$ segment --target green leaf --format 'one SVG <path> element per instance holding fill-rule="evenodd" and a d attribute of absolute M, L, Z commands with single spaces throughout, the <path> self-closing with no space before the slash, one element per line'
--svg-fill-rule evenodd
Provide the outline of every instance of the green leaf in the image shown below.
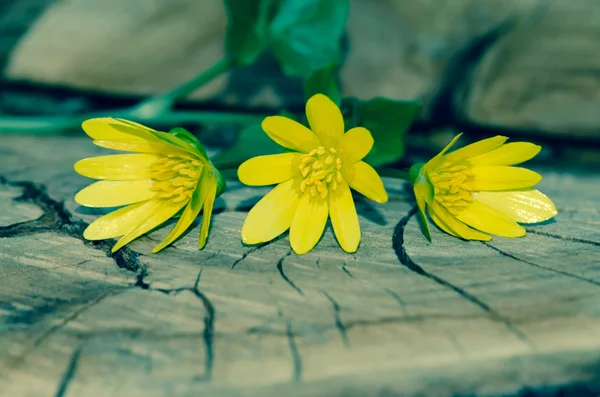
<path fill-rule="evenodd" d="M 262 155 L 271 154 L 282 153 L 282 147 L 269 138 L 267 134 L 262 130 L 261 123 L 256 123 L 250 125 L 242 130 L 240 132 L 235 143 L 229 148 L 218 154 L 212 161 L 215 166 L 219 168 L 233 168 L 238 166 L 243 162 L 253 157 Z"/>
<path fill-rule="evenodd" d="M 340 44 L 344 31 L 349 12 L 349 0 L 280 0 L 280 6 L 277 13 L 270 26 L 271 48 L 279 62 L 285 74 L 305 78 L 311 75 L 314 71 L 325 68 L 333 62 L 340 60 L 341 54 Z"/>
<path fill-rule="evenodd" d="M 204 148 L 200 142 L 195 136 L 185 129 L 180 127 L 177 127 L 170 130 L 169 133 L 173 135 L 187 143 L 199 152 L 204 158 L 208 159 L 207 153 Z"/>
<path fill-rule="evenodd" d="M 399 101 L 383 98 L 375 98 L 368 101 L 362 101 L 360 106 L 361 114 L 361 125 L 370 131 L 374 139 L 374 147 L 364 160 L 374 167 L 391 163 L 401 158 L 404 153 L 404 146 L 405 134 L 411 124 L 420 112 L 423 104 L 419 101 Z"/>
<path fill-rule="evenodd" d="M 324 68 L 314 72 L 304 81 L 304 88 L 305 96 L 307 99 L 318 93 L 326 95 L 340 107 L 341 101 L 341 95 L 337 75 L 339 63 L 336 61 Z"/>
<path fill-rule="evenodd" d="M 349 12 L 349 0 L 224 0 L 229 19 L 226 40 L 226 49 L 241 65 L 253 63 L 261 53 L 268 49 L 272 50 L 286 75 L 307 78 L 314 72 L 340 60 L 341 54 L 340 44 Z"/>

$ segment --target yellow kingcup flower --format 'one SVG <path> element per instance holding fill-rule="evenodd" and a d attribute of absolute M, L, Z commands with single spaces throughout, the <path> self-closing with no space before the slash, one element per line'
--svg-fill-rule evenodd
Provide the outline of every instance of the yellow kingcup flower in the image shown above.
<path fill-rule="evenodd" d="M 133 152 L 137 154 L 120 154 L 88 158 L 77 162 L 74 167 L 75 171 L 84 176 L 100 180 L 76 193 L 75 200 L 78 204 L 90 207 L 110 207 L 125 206 L 94 221 L 84 230 L 84 239 L 97 240 L 122 237 L 112 249 L 113 253 L 135 239 L 179 214 L 179 219 L 170 233 L 152 252 L 156 253 L 175 241 L 193 222 L 204 206 L 204 212 L 199 240 L 199 248 L 203 248 L 207 239 L 215 197 L 224 191 L 225 185 L 220 172 L 213 167 L 200 143 L 192 134 L 181 128 L 174 129 L 169 133 L 161 132 L 127 120 L 108 118 L 98 118 L 85 121 L 82 125 L 83 130 L 92 138 L 97 146 L 122 151 Z"/>
<path fill-rule="evenodd" d="M 362 160 L 370 151 L 374 142 L 369 131 L 361 127 L 352 128 L 345 133 L 343 117 L 338 107 L 328 97 L 317 93 L 306 103 L 306 113 L 311 129 L 287 117 L 275 116 L 265 118 L 261 126 L 269 137 L 282 146 L 290 150 L 286 153 L 255 157 L 243 163 L 238 170 L 239 179 L 245 184 L 253 186 L 277 185 L 250 210 L 242 229 L 242 241 L 247 244 L 257 244 L 269 241 L 290 229 L 290 241 L 292 249 L 298 254 L 303 254 L 311 250 L 318 242 L 330 217 L 336 238 L 345 252 L 356 252 L 360 241 L 360 227 L 350 187 L 378 203 L 387 202 L 388 196 L 381 179 L 375 170 Z"/>
<path fill-rule="evenodd" d="M 458 134 L 438 155 L 425 164 L 414 164 L 410 170 L 410 180 L 413 185 L 421 219 L 427 238 L 431 241 L 430 232 L 425 213 L 426 207 L 431 218 L 442 230 L 456 237 L 468 240 L 490 241 L 491 237 L 486 233 L 507 237 L 523 237 L 527 231 L 517 223 L 538 223 L 554 217 L 558 212 L 551 200 L 533 187 L 542 179 L 541 175 L 525 168 L 512 166 L 532 159 L 542 147 L 526 142 L 505 143 L 508 137 L 498 136 L 476 142 L 459 149 L 449 154 L 445 154 L 462 134 Z"/>

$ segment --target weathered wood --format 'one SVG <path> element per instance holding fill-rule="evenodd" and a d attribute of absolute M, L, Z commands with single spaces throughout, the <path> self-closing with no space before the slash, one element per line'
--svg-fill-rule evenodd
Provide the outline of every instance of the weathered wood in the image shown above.
<path fill-rule="evenodd" d="M 387 205 L 357 202 L 363 234 L 360 250 L 354 256 L 341 252 L 329 228 L 316 249 L 301 258 L 290 252 L 287 236 L 261 247 L 244 247 L 238 238 L 246 211 L 268 188 L 252 189 L 233 182 L 218 202 L 209 241 L 204 251 L 197 251 L 198 225 L 174 245 L 155 256 L 149 251 L 169 230 L 163 227 L 138 240 L 112 258 L 106 255 L 112 242 L 92 243 L 81 240 L 82 228 L 102 212 L 80 207 L 72 201 L 73 193 L 90 182 L 71 171 L 74 161 L 104 152 L 87 139 L 4 137 L 1 142 L 3 182 L 0 186 L 0 212 L 9 214 L 0 230 L 0 395 L 12 396 L 250 396 L 407 396 L 496 395 L 512 393 L 525 387 L 581 384 L 583 392 L 599 388 L 600 334 L 600 228 L 598 174 L 583 175 L 545 170 L 542 187 L 555 201 L 560 211 L 555 222 L 531 227 L 525 239 L 494 239 L 489 244 L 462 242 L 433 229 L 433 243 L 429 245 L 419 231 L 410 197 L 400 182 L 386 180 L 391 199 Z"/>

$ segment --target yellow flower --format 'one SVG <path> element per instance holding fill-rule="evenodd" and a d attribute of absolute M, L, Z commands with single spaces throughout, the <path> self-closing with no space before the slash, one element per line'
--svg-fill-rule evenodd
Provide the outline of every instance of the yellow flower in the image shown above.
<path fill-rule="evenodd" d="M 84 176 L 100 180 L 76 193 L 75 201 L 81 205 L 92 207 L 110 207 L 125 206 L 94 221 L 84 230 L 84 239 L 97 240 L 122 237 L 112 249 L 113 253 L 135 239 L 177 215 L 179 219 L 170 233 L 152 252 L 158 252 L 174 241 L 190 226 L 204 206 L 204 213 L 199 240 L 199 248 L 203 248 L 207 239 L 213 205 L 216 196 L 224 191 L 225 186 L 219 171 L 213 167 L 199 141 L 187 131 L 181 128 L 173 129 L 170 133 L 160 132 L 127 120 L 108 118 L 98 118 L 85 121 L 81 126 L 89 136 L 94 139 L 93 143 L 101 147 L 137 153 L 112 155 L 83 159 L 75 164 L 74 170 Z"/>
<path fill-rule="evenodd" d="M 374 143 L 369 131 L 361 127 L 352 128 L 345 133 L 343 117 L 338 107 L 327 97 L 317 93 L 306 103 L 306 113 L 311 129 L 287 117 L 275 116 L 265 118 L 261 126 L 269 137 L 285 148 L 290 149 L 287 153 L 255 157 L 243 163 L 238 170 L 239 179 L 247 185 L 258 186 L 278 184 L 250 210 L 242 229 L 242 241 L 247 244 L 257 244 L 272 240 L 289 228 L 291 248 L 298 254 L 303 254 L 311 250 L 319 241 L 329 216 L 339 245 L 347 252 L 356 252 L 360 241 L 360 227 L 350 187 L 378 203 L 386 202 L 388 197 L 380 177 L 373 168 L 361 160 L 368 154 Z"/>
<path fill-rule="evenodd" d="M 507 237 L 523 237 L 527 231 L 517 223 L 536 223 L 550 219 L 558 213 L 551 199 L 532 187 L 542 179 L 541 175 L 525 168 L 511 166 L 532 159 L 542 147 L 526 142 L 505 143 L 508 137 L 497 136 L 470 144 L 449 154 L 445 154 L 462 134 L 458 134 L 439 154 L 425 164 L 414 164 L 410 170 L 410 180 L 413 185 L 421 219 L 427 238 L 431 241 L 430 232 L 425 213 L 426 207 L 433 221 L 444 231 L 454 236 L 468 240 L 490 241 L 491 237 L 486 233 Z"/>

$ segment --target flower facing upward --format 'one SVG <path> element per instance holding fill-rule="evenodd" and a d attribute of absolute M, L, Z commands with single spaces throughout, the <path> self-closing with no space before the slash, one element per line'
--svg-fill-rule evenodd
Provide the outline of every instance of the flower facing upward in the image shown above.
<path fill-rule="evenodd" d="M 74 164 L 75 171 L 84 176 L 100 180 L 76 193 L 75 201 L 81 205 L 92 207 L 110 207 L 125 206 L 94 221 L 84 230 L 84 239 L 97 240 L 122 237 L 112 249 L 113 253 L 135 239 L 179 214 L 179 219 L 170 233 L 152 252 L 158 252 L 177 239 L 190 226 L 204 206 L 204 213 L 199 240 L 199 248 L 203 248 L 207 239 L 213 205 L 216 196 L 222 192 L 225 186 L 219 171 L 213 167 L 199 141 L 186 130 L 178 128 L 167 134 L 126 120 L 109 118 L 98 118 L 85 121 L 81 126 L 97 146 L 123 151 L 138 152 L 134 154 L 110 155 L 84 159 Z"/>
<path fill-rule="evenodd" d="M 430 233 L 425 214 L 426 207 L 431 218 L 442 230 L 454 236 L 468 240 L 490 241 L 491 237 L 486 233 L 507 237 L 523 237 L 527 231 L 517 223 L 538 223 L 549 219 L 557 214 L 556 208 L 550 199 L 533 187 L 543 178 L 529 169 L 511 166 L 531 159 L 540 151 L 541 147 L 527 142 L 518 142 L 505 144 L 507 137 L 497 136 L 470 144 L 449 154 L 445 154 L 462 134 L 459 134 L 436 156 L 425 164 L 416 164 L 411 167 L 409 174 L 413 185 L 421 219 L 427 238 L 431 240 Z"/>
<path fill-rule="evenodd" d="M 248 185 L 259 186 L 279 184 L 255 205 L 248 214 L 242 229 L 242 241 L 247 244 L 256 244 L 272 240 L 289 228 L 291 248 L 298 254 L 303 254 L 311 250 L 319 241 L 329 216 L 339 245 L 347 252 L 355 252 L 360 242 L 360 227 L 350 188 L 379 203 L 387 202 L 388 197 L 380 177 L 373 168 L 361 160 L 368 154 L 374 143 L 369 131 L 361 127 L 352 128 L 345 133 L 343 117 L 338 107 L 328 97 L 317 93 L 306 103 L 306 113 L 311 130 L 293 120 L 280 116 L 266 117 L 262 124 L 263 129 L 272 140 L 291 151 L 287 153 L 255 157 L 243 163 L 238 170 L 239 180 Z"/>

